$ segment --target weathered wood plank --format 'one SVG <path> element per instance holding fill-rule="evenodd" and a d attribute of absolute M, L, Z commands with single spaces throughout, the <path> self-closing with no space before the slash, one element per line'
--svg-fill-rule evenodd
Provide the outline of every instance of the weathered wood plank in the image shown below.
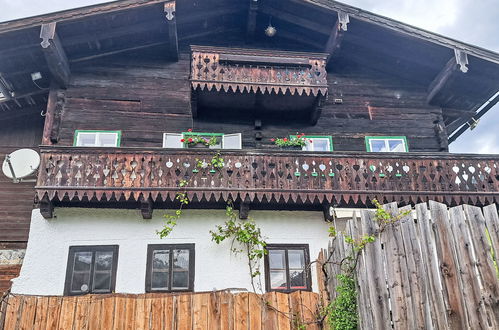
<path fill-rule="evenodd" d="M 208 306 L 210 298 L 210 293 L 203 293 L 201 294 L 196 294 L 192 296 L 192 313 L 193 329 L 198 330 L 208 329 Z"/>
<path fill-rule="evenodd" d="M 89 320 L 88 325 L 88 329 L 91 330 L 99 330 L 101 327 L 100 320 L 101 322 L 101 314 L 102 310 L 101 306 L 102 300 L 99 296 L 93 296 L 88 299 L 89 306 L 88 317 Z"/>
<path fill-rule="evenodd" d="M 115 297 L 115 309 L 113 327 L 112 329 L 115 330 L 121 329 L 125 329 L 126 323 L 126 304 L 127 298 L 124 296 L 119 295 Z"/>
<path fill-rule="evenodd" d="M 465 304 L 460 288 L 459 281 L 459 272 L 457 262 L 453 250 L 453 240 L 451 231 L 449 227 L 449 217 L 446 205 L 431 201 L 429 203 L 431 217 L 435 227 L 435 245 L 438 258 L 444 297 L 446 305 L 448 325 L 451 329 L 462 328 L 466 328 L 468 323 L 464 308 Z"/>
<path fill-rule="evenodd" d="M 178 307 L 176 317 L 177 315 L 176 324 L 176 328 L 180 330 L 183 329 L 187 330 L 192 329 L 192 305 L 191 301 L 192 295 L 190 294 L 183 294 L 178 297 Z"/>
<path fill-rule="evenodd" d="M 445 302 L 441 287 L 440 263 L 435 252 L 436 246 L 435 237 L 433 231 L 433 223 L 430 217 L 430 213 L 426 203 L 416 205 L 416 211 L 418 220 L 417 225 L 420 233 L 421 243 L 422 266 L 424 267 L 424 281 L 429 304 L 426 312 L 431 319 L 431 326 L 429 328 L 433 327 L 439 329 L 449 329 L 447 318 L 446 302 Z"/>
<path fill-rule="evenodd" d="M 484 207 L 483 212 L 484 212 L 486 225 L 492 245 L 496 253 L 495 255 L 497 259 L 495 260 L 499 260 L 499 219 L 498 212 L 496 203 L 488 206 Z"/>
<path fill-rule="evenodd" d="M 47 312 L 47 323 L 46 325 L 47 329 L 57 329 L 60 316 L 61 306 L 62 297 L 49 297 L 48 307 Z"/>
<path fill-rule="evenodd" d="M 26 296 L 23 300 L 22 312 L 19 324 L 19 329 L 22 330 L 29 330 L 33 328 L 36 310 L 37 298 L 32 296 Z"/>
<path fill-rule="evenodd" d="M 36 314 L 36 316 L 33 328 L 36 329 L 45 329 L 47 324 L 47 315 L 49 302 L 49 298 L 47 297 L 37 297 L 37 306 L 35 316 Z M 4 329 L 8 329 L 7 327 Z"/>
<path fill-rule="evenodd" d="M 277 303 L 277 297 L 276 292 L 271 292 L 264 295 L 263 298 L 266 302 L 267 306 L 265 308 L 264 306 L 263 321 L 263 328 L 266 329 L 278 329 L 278 317 L 275 307 L 276 309 Z"/>
<path fill-rule="evenodd" d="M 74 329 L 88 329 L 89 325 L 89 320 L 88 316 L 89 310 L 89 304 L 88 297 L 78 297 L 76 301 L 75 319 L 73 325 Z"/>
<path fill-rule="evenodd" d="M 22 313 L 23 296 L 10 296 L 8 302 L 8 304 L 6 312 L 6 316 L 4 326 L 5 329 L 16 329 L 16 327 L 19 323 L 20 317 Z"/>
<path fill-rule="evenodd" d="M 63 297 L 61 304 L 61 311 L 59 320 L 58 325 L 58 330 L 72 329 L 75 318 L 76 301 L 77 297 Z M 107 328 L 110 329 L 112 328 Z"/>
<path fill-rule="evenodd" d="M 248 293 L 248 300 L 249 322 L 249 329 L 254 330 L 263 330 L 262 323 L 262 309 L 265 307 L 261 300 L 260 296 L 254 293 Z"/>
<path fill-rule="evenodd" d="M 114 325 L 114 320 L 116 312 L 115 306 L 116 298 L 113 296 L 109 296 L 102 299 L 101 306 L 102 310 L 101 315 L 101 320 L 100 325 L 101 329 L 113 329 Z"/>
<path fill-rule="evenodd" d="M 222 291 L 220 294 L 220 317 L 221 323 L 220 328 L 223 330 L 230 330 L 234 329 L 233 315 L 234 313 L 234 299 L 233 295 L 228 292 Z"/>
<path fill-rule="evenodd" d="M 292 316 L 293 315 L 289 313 L 290 308 L 289 299 L 289 294 L 277 293 L 277 304 L 276 308 L 277 308 L 279 312 L 277 316 L 278 316 L 278 326 L 279 330 L 286 330 L 291 329 Z"/>

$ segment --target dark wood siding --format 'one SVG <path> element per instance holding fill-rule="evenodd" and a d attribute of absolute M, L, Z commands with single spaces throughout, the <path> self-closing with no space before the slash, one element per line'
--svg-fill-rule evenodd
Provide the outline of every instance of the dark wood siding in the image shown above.
<path fill-rule="evenodd" d="M 179 62 L 171 63 L 148 61 L 121 62 L 115 59 L 107 62 L 102 60 L 94 65 L 73 69 L 73 80 L 71 85 L 65 93 L 59 145 L 72 145 L 75 129 L 122 130 L 122 147 L 145 147 L 162 146 L 162 132 L 180 132 L 192 127 L 195 131 L 232 133 L 239 132 L 243 133 L 243 148 L 266 148 L 271 145 L 268 139 L 303 132 L 309 135 L 333 135 L 335 151 L 365 151 L 364 137 L 372 135 L 407 136 L 410 151 L 441 151 L 447 149 L 439 141 L 435 132 L 435 124 L 442 121 L 441 109 L 426 105 L 426 88 L 398 78 L 356 68 L 338 70 L 328 73 L 329 97 L 323 108 L 321 116 L 316 126 L 309 125 L 306 120 L 289 119 L 284 108 L 280 114 L 272 116 L 267 113 L 257 115 L 237 116 L 232 115 L 230 109 L 215 109 L 216 115 L 200 116 L 193 120 L 190 107 L 189 54 L 183 53 Z M 255 139 L 254 121 L 257 117 L 262 119 L 262 140 Z M 334 103 L 336 98 L 342 98 L 343 104 Z"/>

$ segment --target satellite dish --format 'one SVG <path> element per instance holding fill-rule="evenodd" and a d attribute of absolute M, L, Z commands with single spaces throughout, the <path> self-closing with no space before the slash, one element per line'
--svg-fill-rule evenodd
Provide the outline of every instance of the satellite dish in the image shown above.
<path fill-rule="evenodd" d="M 40 164 L 40 157 L 37 152 L 31 149 L 19 149 L 6 156 L 2 166 L 2 170 L 5 176 L 11 179 L 15 182 L 18 182 L 22 179 L 30 176 L 35 173 L 38 168 Z"/>

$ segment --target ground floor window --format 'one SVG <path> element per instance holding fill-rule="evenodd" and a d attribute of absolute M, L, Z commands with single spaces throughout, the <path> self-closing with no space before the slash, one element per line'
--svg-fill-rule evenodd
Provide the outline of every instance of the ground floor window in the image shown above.
<path fill-rule="evenodd" d="M 266 246 L 268 252 L 265 258 L 265 267 L 266 285 L 267 291 L 279 291 L 288 292 L 298 290 L 311 290 L 311 280 L 309 263 L 309 248 L 307 244 L 270 244 Z"/>
<path fill-rule="evenodd" d="M 111 245 L 107 246 L 72 246 L 69 250 L 69 255 L 66 275 L 65 290 L 65 295 L 78 295 L 90 293 L 109 293 L 113 292 L 115 288 L 118 251 L 118 245 Z"/>
<path fill-rule="evenodd" d="M 147 257 L 146 284 L 146 292 L 161 292 L 184 291 L 193 291 L 194 287 L 194 244 L 156 244 L 148 246 Z"/>

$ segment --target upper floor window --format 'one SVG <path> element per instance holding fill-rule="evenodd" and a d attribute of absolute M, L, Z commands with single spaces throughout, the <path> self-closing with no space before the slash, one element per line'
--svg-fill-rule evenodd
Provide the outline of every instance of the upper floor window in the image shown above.
<path fill-rule="evenodd" d="M 194 251 L 194 244 L 164 244 L 160 245 L 157 244 L 148 246 L 147 259 L 146 282 L 146 292 L 160 292 L 183 291 L 193 291 L 194 287 L 194 260 L 195 256 Z"/>
<path fill-rule="evenodd" d="M 408 152 L 407 140 L 405 136 L 382 136 L 378 137 L 374 136 L 365 136 L 366 147 L 368 152 Z"/>
<path fill-rule="evenodd" d="M 309 151 L 324 151 L 326 152 L 333 151 L 333 144 L 332 137 L 330 136 L 318 136 L 306 135 L 302 137 L 305 139 L 306 144 L 302 149 L 302 150 Z M 295 137 L 297 136 L 291 136 L 292 137 L 290 138 Z"/>
<path fill-rule="evenodd" d="M 118 252 L 118 245 L 111 245 L 109 246 L 76 246 L 70 247 L 67 268 L 65 286 L 65 295 L 78 295 L 90 293 L 110 293 L 114 291 L 115 287 Z"/>
<path fill-rule="evenodd" d="M 121 131 L 104 131 L 82 130 L 76 130 L 74 140 L 74 146 L 93 147 L 119 147 L 121 140 Z"/>
<path fill-rule="evenodd" d="M 268 253 L 265 257 L 266 279 L 266 283 L 267 291 L 281 291 L 288 292 L 296 290 L 311 290 L 311 280 L 309 262 L 309 248 L 307 244 L 270 244 L 266 246 Z"/>
<path fill-rule="evenodd" d="M 228 134 L 216 133 L 182 132 L 184 133 L 164 133 L 163 138 L 163 148 L 194 148 L 199 147 L 203 148 L 226 149 L 242 149 L 242 140 L 241 133 Z"/>

